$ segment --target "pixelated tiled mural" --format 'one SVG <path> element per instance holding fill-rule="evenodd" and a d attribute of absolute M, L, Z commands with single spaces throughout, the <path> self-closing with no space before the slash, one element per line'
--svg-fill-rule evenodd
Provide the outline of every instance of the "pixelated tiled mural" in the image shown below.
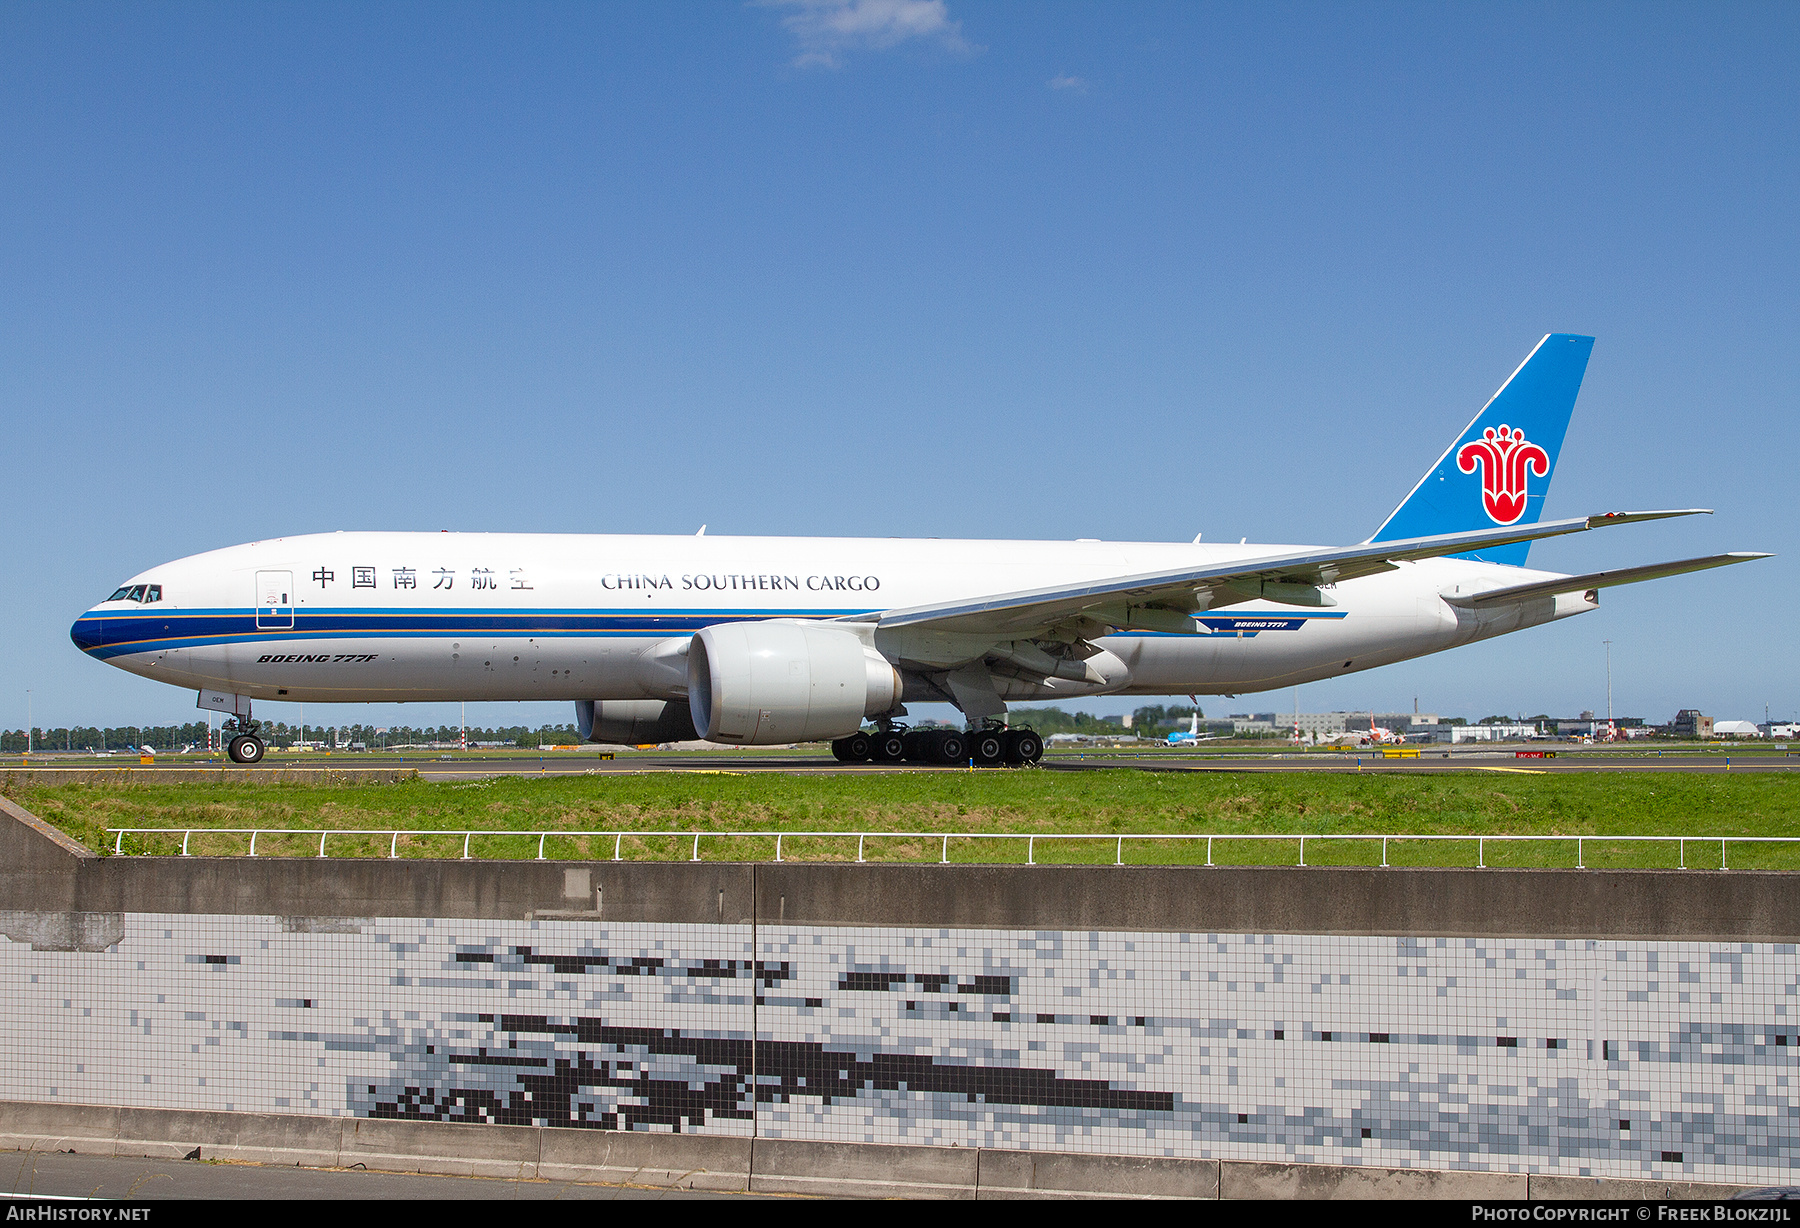
<path fill-rule="evenodd" d="M 127 914 L 116 942 L 100 951 L 36 950 L 27 941 L 0 941 L 7 987 L 0 1095 L 13 1099 L 885 1142 L 1774 1183 L 1791 1181 L 1799 1148 L 1800 962 L 1791 944 L 825 928 L 376 919 L 351 921 Z"/>

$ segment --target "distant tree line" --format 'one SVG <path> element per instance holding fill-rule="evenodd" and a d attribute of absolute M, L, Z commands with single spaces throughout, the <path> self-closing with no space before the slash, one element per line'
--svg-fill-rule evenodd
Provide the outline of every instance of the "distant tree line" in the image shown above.
<path fill-rule="evenodd" d="M 1178 729 L 1186 730 L 1193 716 L 1197 714 L 1203 723 L 1206 719 L 1203 710 L 1194 706 L 1165 706 L 1158 705 L 1138 708 L 1133 713 L 1133 732 L 1145 737 L 1164 736 Z"/>
<path fill-rule="evenodd" d="M 181 725 L 147 726 L 35 728 L 31 735 L 31 748 L 40 751 L 75 751 L 128 750 L 147 745 L 157 750 L 173 750 L 195 743 L 204 744 L 207 736 L 207 722 L 197 721 Z M 17 754 L 27 750 L 27 735 L 25 730 L 0 731 L 0 753 Z"/>
<path fill-rule="evenodd" d="M 31 735 L 31 749 L 46 752 L 130 751 L 147 745 L 159 753 L 206 747 L 210 729 L 204 720 L 179 725 L 147 726 L 36 728 Z M 307 724 L 304 741 L 342 748 L 359 743 L 370 749 L 425 743 L 456 743 L 464 732 L 458 727 L 374 726 L 370 725 L 322 726 Z M 466 729 L 467 743 L 495 743 L 522 748 L 580 744 L 582 739 L 572 724 L 546 725 L 534 729 L 524 726 Z M 291 747 L 302 740 L 300 726 L 277 722 L 263 722 L 259 735 L 272 747 Z M 19 754 L 28 750 L 25 730 L 0 731 L 0 754 Z"/>
<path fill-rule="evenodd" d="M 435 727 L 352 725 L 324 727 L 308 724 L 305 731 L 305 742 L 340 748 L 358 744 L 372 750 L 408 745 L 456 743 L 465 736 L 470 747 L 480 742 L 523 748 L 535 748 L 547 745 L 575 745 L 583 741 L 573 724 L 547 724 L 534 729 L 526 726 L 460 728 L 446 725 Z M 264 725 L 262 735 L 271 746 L 289 746 L 301 740 L 299 728 L 278 722 Z"/>
<path fill-rule="evenodd" d="M 1133 712 L 1131 728 L 1127 731 L 1120 717 L 1102 717 L 1079 711 L 1071 713 L 1058 708 L 1013 708 L 1007 718 L 1013 725 L 1029 725 L 1043 735 L 1066 733 L 1105 736 L 1129 733 L 1144 737 L 1164 736 L 1175 728 L 1186 728 L 1192 715 L 1200 710 L 1191 706 L 1155 706 L 1140 707 Z"/>

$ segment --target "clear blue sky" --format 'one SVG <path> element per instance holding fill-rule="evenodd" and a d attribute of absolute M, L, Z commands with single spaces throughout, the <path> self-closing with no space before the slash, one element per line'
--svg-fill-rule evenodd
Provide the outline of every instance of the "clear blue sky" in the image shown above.
<path fill-rule="evenodd" d="M 1531 562 L 1572 572 L 1733 549 L 1777 550 L 1777 560 L 1608 593 L 1602 613 L 1301 691 L 1305 709 L 1411 706 L 1466 716 L 1604 707 L 1604 639 L 1613 639 L 1616 709 L 1663 720 L 1688 705 L 1728 718 L 1797 712 L 1795 406 L 1800 5 L 1776 4 L 994 4 L 957 0 L 780 0 L 764 4 L 0 4 L 0 500 L 6 568 L 0 622 L 0 726 L 42 725 L 192 720 L 193 697 L 87 660 L 66 639 L 70 621 L 123 577 L 159 561 L 258 537 L 350 528 L 987 536 L 1346 543 L 1363 539 L 1545 331 L 1599 337 L 1545 514 L 1710 505 L 1718 515 L 1537 546 Z M 565 705 L 481 705 L 472 721 L 564 721 Z M 343 720 L 454 720 L 454 705 L 342 710 Z M 1287 694 L 1208 702 L 1208 712 L 1291 706 Z"/>

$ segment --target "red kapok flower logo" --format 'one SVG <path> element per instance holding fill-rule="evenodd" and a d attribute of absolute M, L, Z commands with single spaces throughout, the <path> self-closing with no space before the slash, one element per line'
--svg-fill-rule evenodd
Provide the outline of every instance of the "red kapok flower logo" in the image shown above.
<path fill-rule="evenodd" d="M 1528 475 L 1547 476 L 1550 458 L 1542 448 L 1525 440 L 1523 433 L 1503 424 L 1498 429 L 1486 428 L 1483 438 L 1464 445 L 1458 452 L 1457 461 L 1460 472 L 1469 473 L 1481 468 L 1483 506 L 1488 515 L 1496 524 L 1509 525 L 1519 520 L 1526 508 Z"/>

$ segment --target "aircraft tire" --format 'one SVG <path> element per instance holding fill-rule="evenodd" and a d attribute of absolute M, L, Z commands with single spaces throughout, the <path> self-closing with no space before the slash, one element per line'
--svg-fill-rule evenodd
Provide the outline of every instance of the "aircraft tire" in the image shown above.
<path fill-rule="evenodd" d="M 843 760 L 847 762 L 867 762 L 872 756 L 872 738 L 867 734 L 860 731 L 834 743 L 834 750 L 840 742 L 844 748 Z"/>
<path fill-rule="evenodd" d="M 963 735 L 953 730 L 935 734 L 931 748 L 931 759 L 944 765 L 967 762 L 966 751 L 967 744 Z"/>
<path fill-rule="evenodd" d="M 870 735 L 871 752 L 869 757 L 876 762 L 893 763 L 905 760 L 905 740 L 901 734 L 892 732 Z"/>
<path fill-rule="evenodd" d="M 1043 749 L 1042 741 L 1035 732 L 1028 730 L 1012 730 L 1005 735 L 1005 761 L 1014 764 L 1029 764 L 1037 762 L 1042 757 Z"/>
<path fill-rule="evenodd" d="M 931 735 L 928 731 L 911 730 L 901 736 L 904 749 L 902 759 L 911 762 L 928 762 L 932 760 L 931 747 Z"/>
<path fill-rule="evenodd" d="M 978 729 L 973 733 L 962 735 L 969 745 L 968 757 L 979 763 L 998 763 L 1006 757 L 1006 735 L 998 729 Z"/>
<path fill-rule="evenodd" d="M 839 762 L 851 762 L 848 745 L 849 738 L 841 738 L 831 741 L 830 746 L 833 757 Z"/>
<path fill-rule="evenodd" d="M 264 745 L 259 738 L 252 735 L 241 735 L 231 739 L 227 748 L 227 752 L 232 761 L 241 764 L 252 765 L 260 762 L 264 755 Z"/>

